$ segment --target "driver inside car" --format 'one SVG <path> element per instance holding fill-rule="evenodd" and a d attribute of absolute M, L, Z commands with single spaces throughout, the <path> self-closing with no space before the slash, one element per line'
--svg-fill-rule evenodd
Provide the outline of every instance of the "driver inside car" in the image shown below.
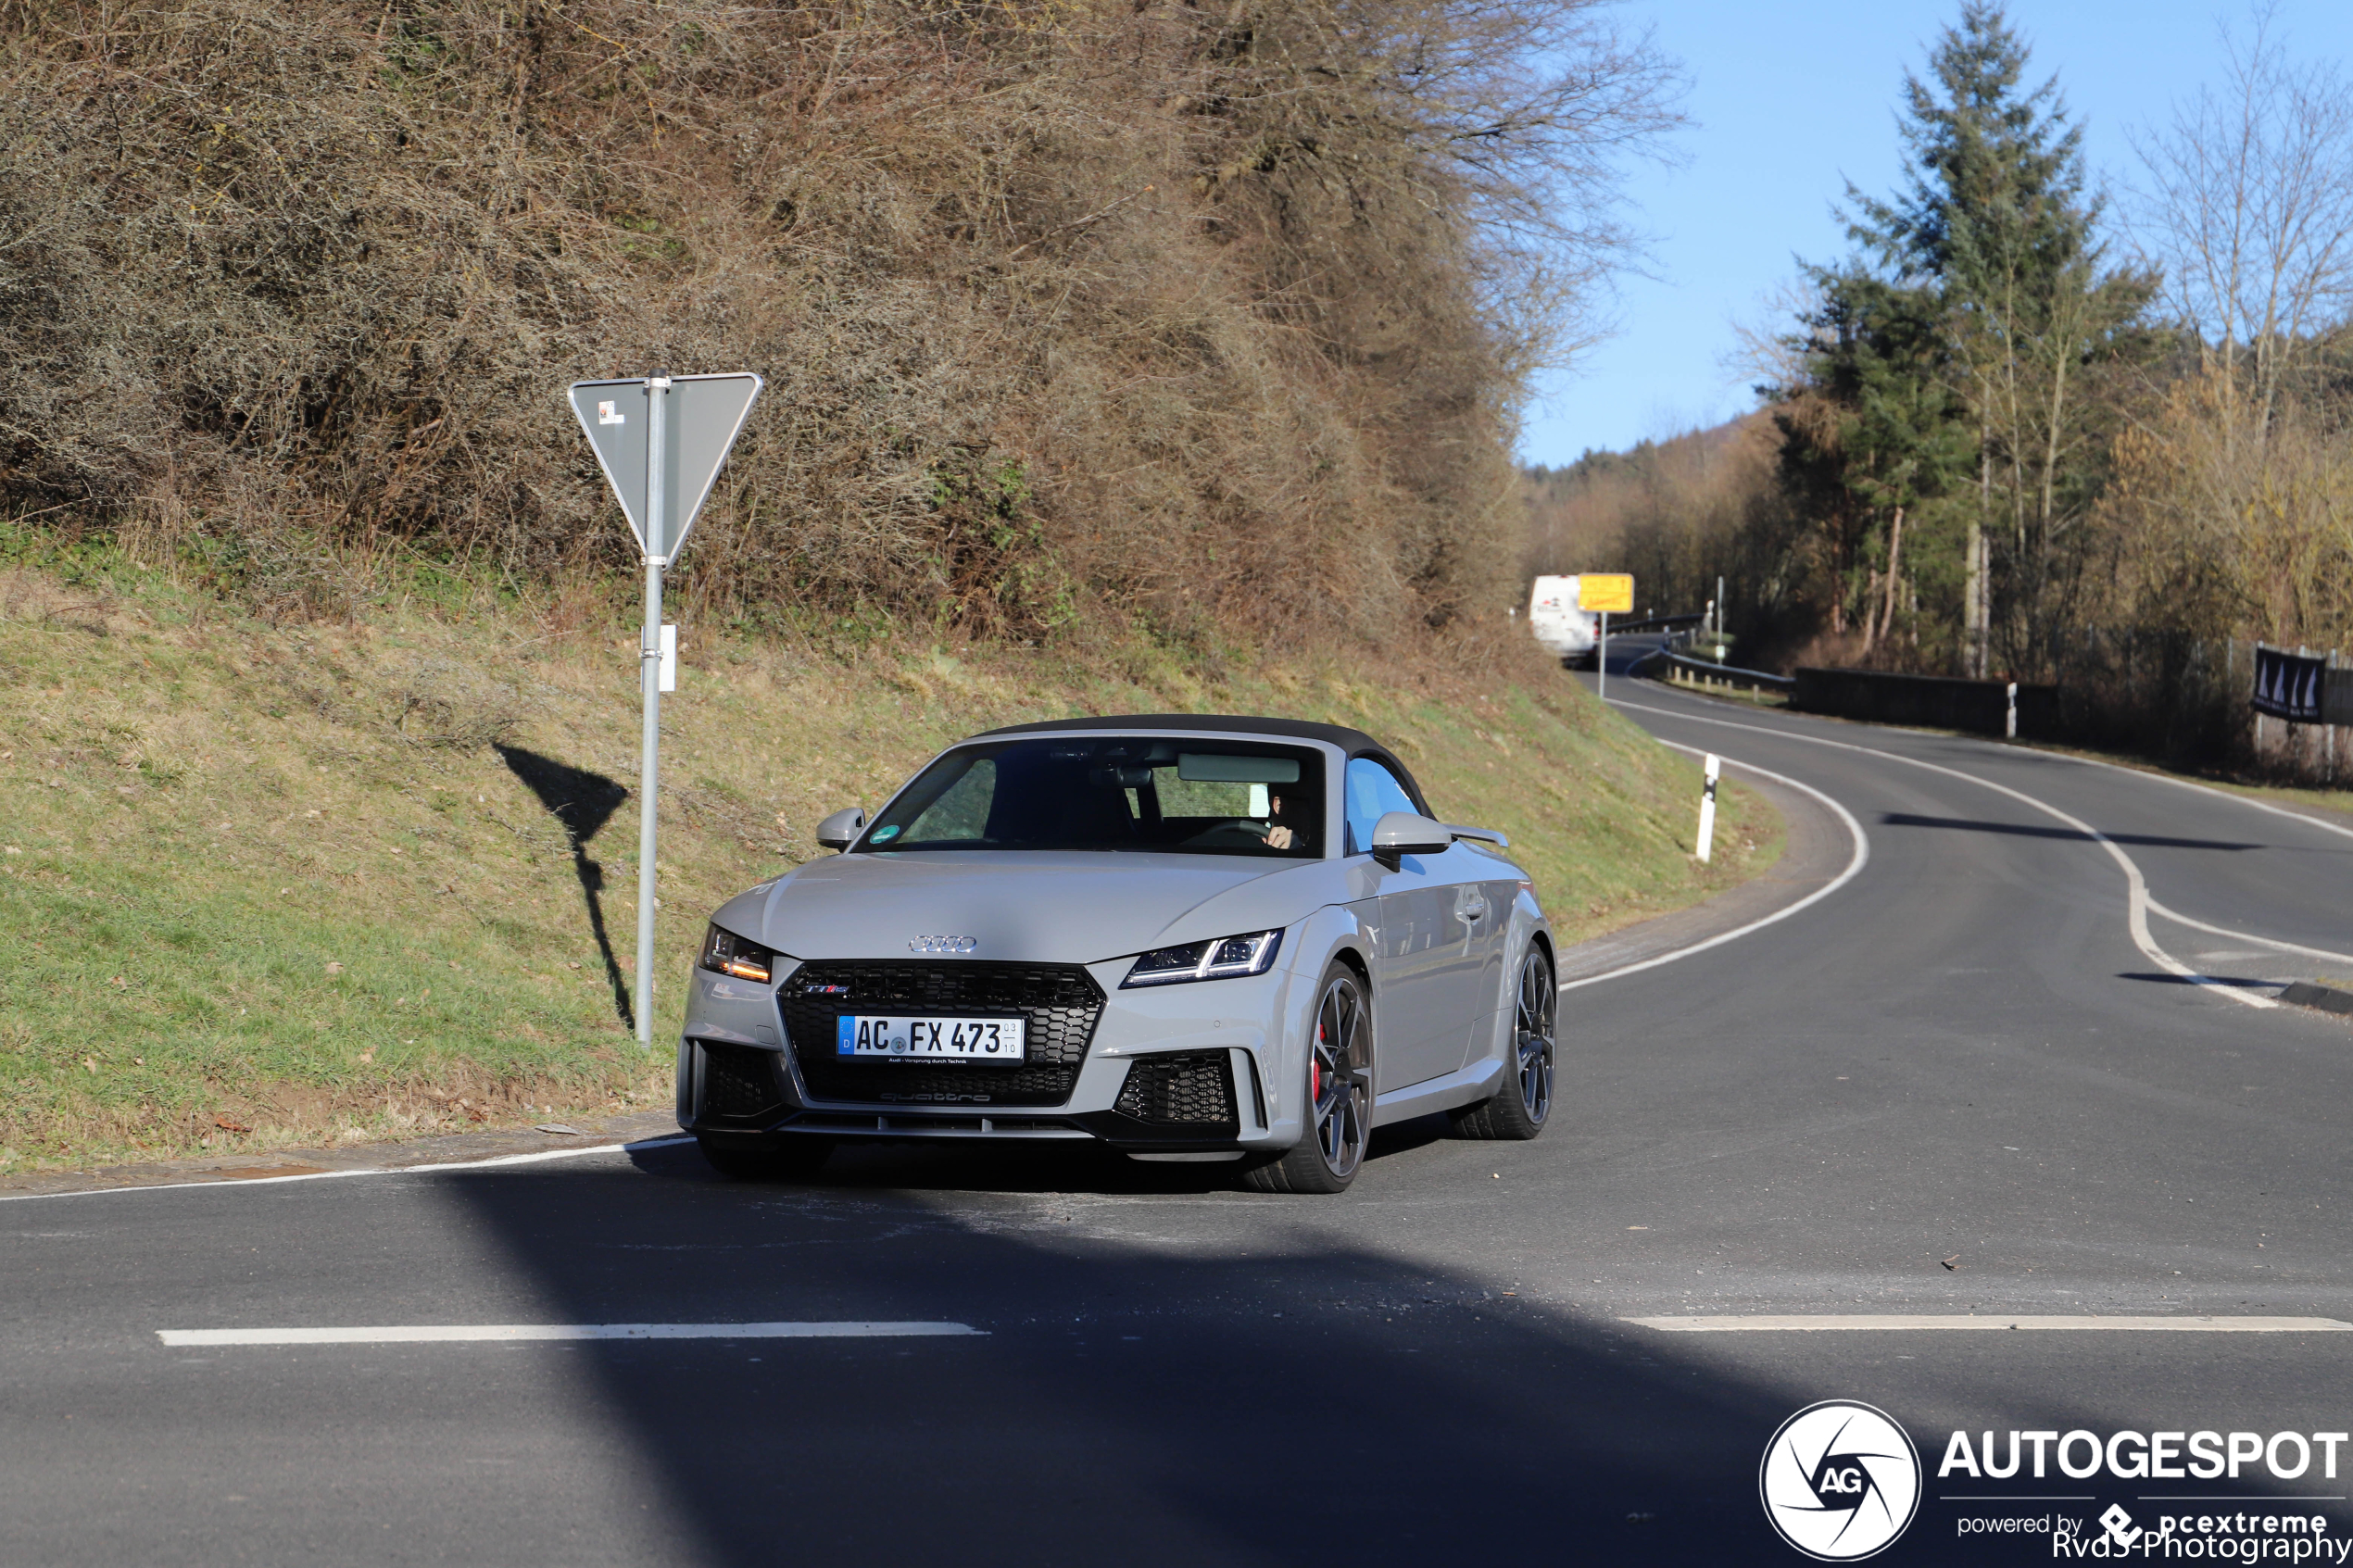
<path fill-rule="evenodd" d="M 1306 848 L 1307 825 L 1294 821 L 1285 810 L 1285 797 L 1280 795 L 1271 795 L 1268 803 L 1269 829 L 1261 841 L 1270 847 L 1278 850 L 1288 850 L 1296 847 L 1302 850 Z"/>

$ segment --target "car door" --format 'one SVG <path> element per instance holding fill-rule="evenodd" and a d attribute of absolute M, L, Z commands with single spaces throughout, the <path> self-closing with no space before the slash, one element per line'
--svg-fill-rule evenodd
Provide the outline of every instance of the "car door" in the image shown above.
<path fill-rule="evenodd" d="M 1381 866 L 1376 891 L 1378 928 L 1375 1029 L 1378 1089 L 1385 1092 L 1450 1073 L 1461 1066 L 1481 1006 L 1476 994 L 1480 927 L 1492 922 L 1492 901 L 1480 897 L 1476 866 L 1460 845 L 1434 856 L 1401 856 L 1395 867 Z M 1420 810 L 1391 771 L 1375 759 L 1357 758 L 1346 766 L 1345 802 L 1351 853 L 1363 853 L 1378 819 L 1386 812 Z"/>
<path fill-rule="evenodd" d="M 1464 1066 L 1495 1036 L 1495 1013 L 1503 999 L 1510 915 L 1517 886 L 1517 868 L 1474 841 L 1459 841 L 1441 857 L 1441 872 L 1448 878 L 1453 889 L 1452 909 L 1460 936 L 1454 961 L 1462 972 L 1446 982 L 1451 986 L 1459 981 L 1464 999 L 1464 1035 L 1454 1066 Z"/>

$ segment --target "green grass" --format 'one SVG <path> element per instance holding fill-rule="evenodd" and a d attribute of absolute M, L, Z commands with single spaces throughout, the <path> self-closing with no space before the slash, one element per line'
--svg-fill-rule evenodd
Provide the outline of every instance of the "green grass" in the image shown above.
<path fill-rule="evenodd" d="M 666 1103 L 670 1059 L 640 1054 L 617 1012 L 614 976 L 633 972 L 637 709 L 635 633 L 601 621 L 564 630 L 515 607 L 453 622 L 388 608 L 348 625 L 272 627 L 114 557 L 0 571 L 0 1170 L 386 1137 Z M 709 910 L 736 890 L 815 854 L 814 823 L 839 805 L 874 806 L 931 752 L 965 734 L 1028 718 L 1146 709 L 1265 712 L 1360 724 L 1399 749 L 1444 816 L 1505 831 L 1568 941 L 1677 907 L 1755 874 L 1780 852 L 1780 823 L 1757 796 L 1730 788 L 1710 867 L 1689 856 L 1699 772 L 1537 660 L 1513 679 L 1437 670 L 1374 672 L 1311 659 L 1212 677 L 1159 646 L 950 650 L 887 635 L 856 647 L 698 636 L 688 627 L 679 692 L 666 700 L 656 1040 L 675 1030 L 684 976 Z M 603 779 L 608 815 L 581 846 L 507 759 L 526 753 Z"/>

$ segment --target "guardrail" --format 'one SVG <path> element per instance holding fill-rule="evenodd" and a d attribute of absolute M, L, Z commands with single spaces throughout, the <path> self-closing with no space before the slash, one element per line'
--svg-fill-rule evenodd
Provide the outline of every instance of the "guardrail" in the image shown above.
<path fill-rule="evenodd" d="M 2064 739 L 2059 688 L 2055 684 L 2023 684 L 1839 668 L 1799 667 L 1789 706 L 1793 709 L 1873 722 L 1918 726 L 2032 739 Z"/>
<path fill-rule="evenodd" d="M 1696 627 L 1706 619 L 1705 611 L 1664 615 L 1651 615 L 1639 618 L 1629 617 L 1614 620 L 1610 629 L 1613 634 L 1635 634 L 1646 632 L 1686 627 Z"/>
<path fill-rule="evenodd" d="M 1705 690 L 1741 691 L 1786 695 L 1794 685 L 1793 678 L 1691 658 L 1663 647 L 1642 657 L 1629 667 L 1629 674 L 1640 672 L 1654 662 L 1665 665 L 1668 683 Z"/>

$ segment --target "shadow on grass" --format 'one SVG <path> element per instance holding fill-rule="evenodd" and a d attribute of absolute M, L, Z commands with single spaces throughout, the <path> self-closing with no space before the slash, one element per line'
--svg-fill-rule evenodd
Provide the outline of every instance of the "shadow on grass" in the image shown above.
<path fill-rule="evenodd" d="M 564 827 L 592 930 L 603 961 L 617 1013 L 623 1025 L 635 1028 L 634 1010 L 628 985 L 610 942 L 599 897 L 605 883 L 601 863 L 589 858 L 585 847 L 629 796 L 629 789 L 609 777 L 568 765 L 523 748 L 493 743 L 505 764 Z"/>

